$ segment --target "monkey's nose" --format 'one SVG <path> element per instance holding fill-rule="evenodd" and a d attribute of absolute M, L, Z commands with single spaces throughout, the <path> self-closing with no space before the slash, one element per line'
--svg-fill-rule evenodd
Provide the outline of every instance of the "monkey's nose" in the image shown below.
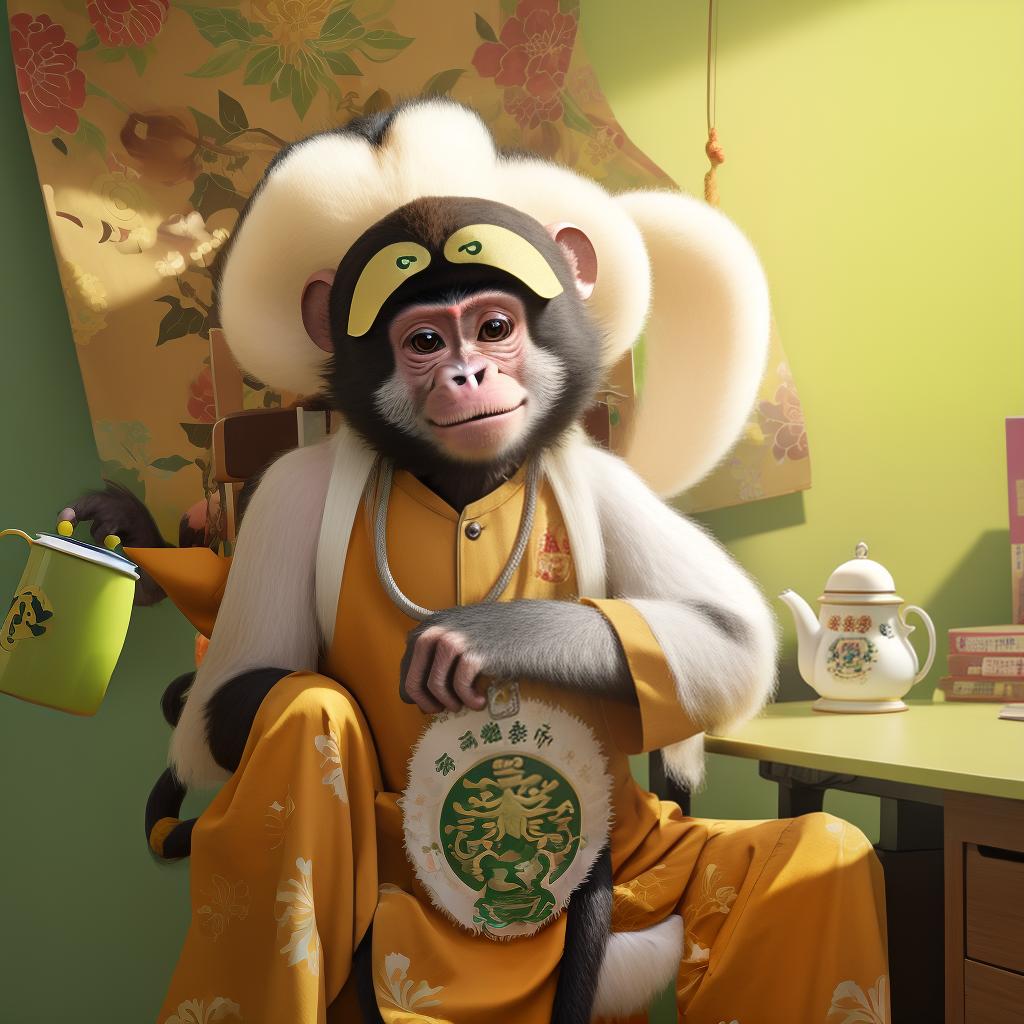
<path fill-rule="evenodd" d="M 443 382 L 457 387 L 467 387 L 472 390 L 483 384 L 488 369 L 487 364 L 476 366 L 459 363 L 447 368 L 443 372 Z"/>

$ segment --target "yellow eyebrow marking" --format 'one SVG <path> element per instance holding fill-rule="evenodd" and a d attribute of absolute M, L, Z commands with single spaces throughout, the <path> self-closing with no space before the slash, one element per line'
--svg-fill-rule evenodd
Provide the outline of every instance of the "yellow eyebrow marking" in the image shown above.
<path fill-rule="evenodd" d="M 349 313 L 348 334 L 353 337 L 361 337 L 368 332 L 384 304 L 403 282 L 413 275 L 427 268 L 431 261 L 430 253 L 425 247 L 414 242 L 395 242 L 382 248 L 364 265 L 354 288 Z"/>
<path fill-rule="evenodd" d="M 455 232 L 444 245 L 444 256 L 450 263 L 487 265 L 500 269 L 514 276 L 541 298 L 552 298 L 562 293 L 563 288 L 550 265 L 540 251 L 524 238 L 509 229 L 494 224 L 479 224 L 464 227 Z"/>

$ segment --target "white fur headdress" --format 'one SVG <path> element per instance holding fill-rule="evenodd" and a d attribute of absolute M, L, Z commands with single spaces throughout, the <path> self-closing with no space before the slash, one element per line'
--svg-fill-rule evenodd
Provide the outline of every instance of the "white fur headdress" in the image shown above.
<path fill-rule="evenodd" d="M 672 192 L 634 192 L 615 197 L 594 182 L 541 159 L 498 153 L 488 130 L 475 113 L 448 100 L 429 100 L 400 108 L 377 146 L 357 134 L 325 133 L 294 146 L 274 165 L 237 230 L 218 290 L 222 323 L 235 357 L 246 370 L 273 386 L 307 395 L 320 391 L 328 355 L 311 341 L 302 324 L 300 298 L 311 274 L 335 268 L 352 243 L 376 222 L 403 204 L 424 196 L 462 196 L 488 199 L 516 207 L 543 224 L 570 221 L 584 230 L 597 250 L 599 278 L 588 305 L 605 336 L 601 362 L 609 368 L 644 335 L 647 365 L 645 391 L 626 457 L 657 492 L 667 496 L 681 492 L 705 475 L 730 448 L 746 420 L 762 374 L 769 336 L 768 291 L 755 253 L 731 222 L 699 200 Z"/>

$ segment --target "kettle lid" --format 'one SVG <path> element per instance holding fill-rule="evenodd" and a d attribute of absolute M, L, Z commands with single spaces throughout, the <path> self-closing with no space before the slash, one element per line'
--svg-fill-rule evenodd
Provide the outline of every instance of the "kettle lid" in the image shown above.
<path fill-rule="evenodd" d="M 36 543 L 41 546 L 107 567 L 135 579 L 139 578 L 136 564 L 116 552 L 68 537 L 45 533 L 36 534 Z"/>
<path fill-rule="evenodd" d="M 869 547 L 862 541 L 856 545 L 854 558 L 839 565 L 827 580 L 825 592 L 827 596 L 846 594 L 882 594 L 895 596 L 895 582 L 888 570 L 879 563 L 867 557 Z"/>

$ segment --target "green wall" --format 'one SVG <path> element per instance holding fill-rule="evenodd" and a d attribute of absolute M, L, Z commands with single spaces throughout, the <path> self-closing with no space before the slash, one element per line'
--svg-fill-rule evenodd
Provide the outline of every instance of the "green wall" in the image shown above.
<path fill-rule="evenodd" d="M 0 695 L 0 1021 L 4 1024 L 52 1024 L 57 1021 L 133 1024 L 154 1020 L 188 921 L 187 867 L 159 865 L 146 851 L 142 815 L 150 787 L 164 767 L 168 734 L 157 704 L 165 682 L 190 666 L 193 632 L 171 606 L 135 613 L 123 655 L 99 714 L 90 720 L 61 714 Z M 6 30 L 0 43 L 0 127 L 6 145 L 0 163 L 0 222 L 3 226 L 3 272 L 0 276 L 0 397 L 0 424 L 5 448 L 0 480 L 0 527 L 52 530 L 57 512 L 101 477 L 41 198 L 18 100 Z M 24 562 L 23 544 L 15 539 L 0 540 L 0 592 L 12 591 Z"/>
<path fill-rule="evenodd" d="M 705 515 L 704 520 L 773 596 L 789 586 L 813 601 L 831 570 L 863 539 L 894 575 L 901 595 L 930 611 L 940 635 L 950 626 L 1009 621 L 1010 599 L 1003 419 L 1024 413 L 1024 242 L 1021 183 L 1024 179 L 1024 6 L 1016 0 L 719 0 L 717 122 L 727 161 L 718 172 L 722 205 L 758 247 L 771 285 L 776 319 L 806 410 L 814 483 L 807 493 Z M 704 173 L 706 2 L 650 0 L 638 5 L 598 0 L 584 5 L 583 36 L 612 105 L 632 139 L 687 189 L 700 192 Z M 724 817 L 770 816 L 775 787 L 758 779 L 755 765 L 712 756 L 707 790 L 695 800 L 696 813 Z M 813 695 L 795 672 L 795 636 L 785 608 L 775 602 L 785 631 L 780 694 L 794 700 Z M 875 835 L 878 807 L 866 798 L 848 797 L 830 805 Z M 913 696 L 927 696 L 943 668 L 943 655 Z"/>
<path fill-rule="evenodd" d="M 816 486 L 806 493 L 705 517 L 771 595 L 789 585 L 813 599 L 828 573 L 863 536 L 896 577 L 901 593 L 930 610 L 938 627 L 1007 619 L 1009 600 L 1002 445 L 1002 417 L 1024 411 L 1021 196 L 1024 165 L 1024 7 L 1015 0 L 776 0 L 722 0 L 719 35 L 719 124 L 728 162 L 719 173 L 723 205 L 758 245 L 772 284 L 776 316 L 806 406 Z M 107 700 L 95 720 L 74 719 L 0 697 L 0 1020 L 17 1024 L 70 1019 L 132 1024 L 153 1019 L 187 922 L 187 868 L 153 863 L 143 847 L 142 812 L 148 789 L 163 765 L 167 734 L 156 706 L 164 682 L 190 663 L 191 631 L 169 607 L 137 613 Z M 8 147 L 0 164 L 0 221 L 5 227 L 0 382 L 6 454 L 0 485 L 0 525 L 45 529 L 60 506 L 98 479 L 99 470 L 5 39 L 0 57 L 0 121 Z M 704 3 L 693 0 L 583 0 L 584 37 L 611 102 L 634 140 L 686 187 L 699 191 L 705 167 L 703 152 Z M 696 799 L 698 813 L 721 816 L 770 816 L 775 796 L 750 765 L 712 757 L 709 788 Z M 808 694 L 795 674 L 792 631 L 786 621 L 782 694 L 791 698 Z M 0 581 L 12 586 L 22 557 L 14 541 L 0 543 Z M 870 802 L 850 800 L 838 808 L 872 833 L 878 817 Z"/>

